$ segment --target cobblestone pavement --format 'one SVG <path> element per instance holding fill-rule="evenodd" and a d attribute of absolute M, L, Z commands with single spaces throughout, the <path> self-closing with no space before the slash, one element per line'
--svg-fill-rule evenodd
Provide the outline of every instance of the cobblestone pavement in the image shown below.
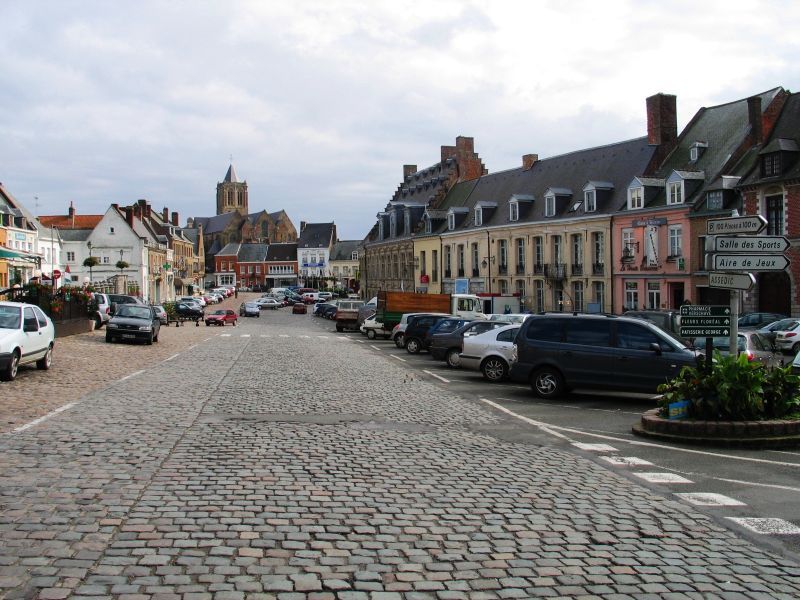
<path fill-rule="evenodd" d="M 151 361 L 144 372 L 120 381 L 111 379 L 66 410 L 25 431 L 0 435 L 0 594 L 8 598 L 235 599 L 246 598 L 380 600 L 407 598 L 468 599 L 561 597 L 646 598 L 797 598 L 800 594 L 800 566 L 758 548 L 687 505 L 662 497 L 580 456 L 558 448 L 499 440 L 485 432 L 503 425 L 502 417 L 471 399 L 459 397 L 417 377 L 401 365 L 333 333 L 322 336 L 310 317 L 277 311 L 224 330 L 199 329 L 197 346 L 166 362 Z"/>

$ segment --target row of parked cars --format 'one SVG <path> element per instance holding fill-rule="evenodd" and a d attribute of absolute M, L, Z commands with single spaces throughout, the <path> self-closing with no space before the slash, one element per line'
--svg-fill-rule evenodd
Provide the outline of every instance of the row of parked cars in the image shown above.
<path fill-rule="evenodd" d="M 528 383 L 540 398 L 554 398 L 574 388 L 611 389 L 654 394 L 658 385 L 676 376 L 684 365 L 694 366 L 706 351 L 705 340 L 684 341 L 668 329 L 658 326 L 644 315 L 631 312 L 624 315 L 603 315 L 556 313 L 509 315 L 492 315 L 486 320 L 471 321 L 451 315 L 424 313 L 404 315 L 400 323 L 390 332 L 381 329 L 381 325 L 368 317 L 360 330 L 371 339 L 379 333 L 412 354 L 427 351 L 434 360 L 444 361 L 450 367 L 477 370 L 490 382 L 509 380 Z M 800 319 L 784 319 L 756 328 L 747 324 L 755 320 L 749 315 L 743 315 L 742 328 L 738 337 L 738 351 L 768 367 L 782 366 L 782 359 L 770 338 L 782 349 L 796 353 L 800 345 Z M 728 353 L 729 337 L 712 339 L 713 348 Z M 794 371 L 800 372 L 797 353 Z"/>

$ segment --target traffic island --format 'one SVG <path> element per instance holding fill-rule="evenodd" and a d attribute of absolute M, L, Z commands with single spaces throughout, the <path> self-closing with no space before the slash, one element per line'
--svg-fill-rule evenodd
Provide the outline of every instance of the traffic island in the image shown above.
<path fill-rule="evenodd" d="M 800 447 L 800 420 L 726 421 L 711 421 L 688 419 L 670 420 L 659 415 L 660 409 L 654 409 L 645 413 L 639 422 L 632 425 L 632 432 L 637 436 L 673 442 L 700 445 L 746 448 L 793 448 Z"/>

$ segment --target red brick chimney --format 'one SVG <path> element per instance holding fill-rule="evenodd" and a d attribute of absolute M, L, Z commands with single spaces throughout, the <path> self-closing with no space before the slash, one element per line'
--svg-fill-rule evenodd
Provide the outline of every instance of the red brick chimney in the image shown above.
<path fill-rule="evenodd" d="M 179 213 L 174 211 L 172 213 L 172 225 L 176 227 L 180 226 L 179 225 Z M 165 220 L 166 222 L 166 217 Z"/>
<path fill-rule="evenodd" d="M 761 100 L 760 96 L 752 96 L 747 99 L 748 109 L 748 115 L 750 127 L 750 136 L 753 144 L 761 144 L 763 140 L 762 111 L 761 106 Z"/>
<path fill-rule="evenodd" d="M 668 146 L 671 151 L 677 140 L 677 125 L 676 96 L 660 93 L 646 98 L 647 114 L 648 143 L 652 145 Z"/>
<path fill-rule="evenodd" d="M 456 157 L 457 153 L 457 148 L 454 146 L 444 146 L 444 144 L 441 148 L 441 162 L 443 163 L 449 158 Z"/>
<path fill-rule="evenodd" d="M 417 165 L 403 165 L 403 178 L 404 182 L 405 180 L 408 176 L 412 175 L 417 172 Z"/>
<path fill-rule="evenodd" d="M 169 221 L 169 214 L 168 209 L 169 208 L 165 207 L 162 210 L 162 219 L 166 225 Z"/>
<path fill-rule="evenodd" d="M 527 154 L 522 156 L 522 166 L 524 171 L 530 170 L 533 166 L 538 160 L 538 154 Z"/>
<path fill-rule="evenodd" d="M 72 200 L 71 202 L 70 200 L 70 205 L 68 211 L 68 216 L 69 218 L 74 220 L 75 215 L 75 211 Z"/>
<path fill-rule="evenodd" d="M 134 217 L 134 208 L 136 207 L 125 207 L 125 217 L 126 221 L 131 228 L 133 227 Z"/>

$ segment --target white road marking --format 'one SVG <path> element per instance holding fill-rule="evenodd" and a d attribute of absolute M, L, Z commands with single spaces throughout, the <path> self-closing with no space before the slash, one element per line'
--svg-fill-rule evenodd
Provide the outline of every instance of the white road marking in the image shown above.
<path fill-rule="evenodd" d="M 371 344 L 370 347 L 376 350 L 381 350 L 381 348 L 377 346 Z"/>
<path fill-rule="evenodd" d="M 341 340 L 345 340 L 349 339 L 348 337 L 344 336 L 337 336 L 337 339 Z"/>
<path fill-rule="evenodd" d="M 745 506 L 745 503 L 723 495 L 714 493 L 675 493 L 676 496 L 694 505 L 701 506 Z"/>
<path fill-rule="evenodd" d="M 726 517 L 730 520 L 751 531 L 761 534 L 786 535 L 795 535 L 800 534 L 800 528 L 790 522 L 784 520 L 779 518 L 742 518 Z"/>
<path fill-rule="evenodd" d="M 634 472 L 633 475 L 651 483 L 678 484 L 688 484 L 695 483 L 690 480 L 674 473 L 664 472 Z"/>
<path fill-rule="evenodd" d="M 641 416 L 641 412 L 625 411 L 610 409 L 593 408 L 573 405 L 551 404 L 547 404 L 544 406 L 551 406 L 570 409 L 591 411 L 600 412 L 612 413 L 617 414 L 627 414 Z"/>
<path fill-rule="evenodd" d="M 353 340 L 359 343 L 363 343 L 361 344 L 367 343 L 363 340 Z"/>
<path fill-rule="evenodd" d="M 555 431 L 555 428 L 545 423 L 528 418 L 518 414 L 504 407 L 485 398 L 479 398 L 479 400 L 501 411 L 536 427 L 547 433 L 559 438 L 572 441 L 567 436 Z"/>
<path fill-rule="evenodd" d="M 220 337 L 231 337 L 231 334 L 220 334 Z"/>
<path fill-rule="evenodd" d="M 268 338 L 271 336 L 266 334 L 261 334 L 260 337 L 263 338 Z"/>
<path fill-rule="evenodd" d="M 325 335 L 318 335 L 317 337 L 321 339 L 328 339 L 329 336 Z"/>
<path fill-rule="evenodd" d="M 445 383 L 450 383 L 450 380 L 440 376 L 428 370 L 423 370 L 423 372 L 428 374 L 436 378 Z"/>
<path fill-rule="evenodd" d="M 178 357 L 179 355 L 180 354 L 175 354 L 171 356 L 163 361 L 163 362 L 167 362 L 172 360 Z"/>
<path fill-rule="evenodd" d="M 618 450 L 616 448 L 610 445 L 604 444 L 594 444 L 578 442 L 573 442 L 572 445 L 582 450 L 600 452 L 615 452 Z"/>
<path fill-rule="evenodd" d="M 600 459 L 616 466 L 653 466 L 652 462 L 636 457 L 608 456 L 604 456 Z"/>
<path fill-rule="evenodd" d="M 282 338 L 289 338 L 290 336 L 286 334 L 279 334 L 279 337 Z"/>
<path fill-rule="evenodd" d="M 195 344 L 190 346 L 186 349 L 189 350 L 193 349 L 197 347 L 197 344 Z"/>
<path fill-rule="evenodd" d="M 204 341 L 208 341 L 213 338 L 210 337 L 209 338 L 205 338 Z"/>
<path fill-rule="evenodd" d="M 251 337 L 251 334 L 241 334 L 240 338 L 241 337 L 243 338 L 247 338 Z"/>
<path fill-rule="evenodd" d="M 403 358 L 399 356 L 392 354 L 390 354 L 390 356 L 398 360 L 403 362 L 407 362 L 406 359 Z"/>
<path fill-rule="evenodd" d="M 140 370 L 123 377 L 118 380 L 119 382 L 124 381 L 131 378 L 136 376 L 142 373 L 144 373 L 144 370 Z"/>
<path fill-rule="evenodd" d="M 713 479 L 726 482 L 753 486 L 758 487 L 796 492 L 800 492 L 800 488 L 796 487 L 778 485 L 772 484 L 768 484 L 723 478 L 717 477 L 713 477 Z"/>
<path fill-rule="evenodd" d="M 308 335 L 300 335 L 299 338 L 304 339 L 308 339 L 311 337 Z"/>
<path fill-rule="evenodd" d="M 55 409 L 49 413 L 30 422 L 14 429 L 13 430 L 15 433 L 24 431 L 37 425 L 57 414 L 64 411 L 69 409 L 75 405 L 75 403 L 69 403 Z"/>

